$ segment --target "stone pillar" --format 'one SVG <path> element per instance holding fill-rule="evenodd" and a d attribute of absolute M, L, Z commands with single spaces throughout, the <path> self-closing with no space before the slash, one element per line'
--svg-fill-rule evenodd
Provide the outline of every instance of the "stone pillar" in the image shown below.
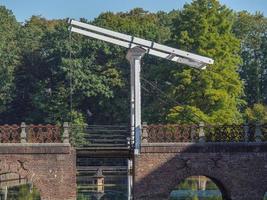
<path fill-rule="evenodd" d="M 206 138 L 205 140 L 204 126 L 204 122 L 200 122 L 199 125 L 199 142 L 203 143 L 204 141 L 205 143 Z"/>
<path fill-rule="evenodd" d="M 20 141 L 22 143 L 26 143 L 27 141 L 26 125 L 24 122 L 23 123 L 22 121 L 21 126 Z"/>
<path fill-rule="evenodd" d="M 68 122 L 64 122 L 63 126 L 64 130 L 63 135 L 63 143 L 69 143 L 70 142 L 69 139 L 69 134 L 70 130 L 69 132 L 69 126 Z"/>
<path fill-rule="evenodd" d="M 148 137 L 147 124 L 148 123 L 144 122 L 142 124 L 142 141 L 140 142 L 144 143 L 148 143 Z"/>
<path fill-rule="evenodd" d="M 205 191 L 206 189 L 207 184 L 207 180 L 202 178 L 203 179 L 199 180 L 198 185 L 199 183 L 198 187 L 200 190 Z"/>

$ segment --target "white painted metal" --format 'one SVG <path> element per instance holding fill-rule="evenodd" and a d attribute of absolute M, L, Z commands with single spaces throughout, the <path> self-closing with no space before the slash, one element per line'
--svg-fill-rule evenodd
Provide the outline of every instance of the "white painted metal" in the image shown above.
<path fill-rule="evenodd" d="M 101 33 L 103 36 L 103 34 L 106 35 L 113 37 L 122 39 L 127 41 L 131 40 L 131 36 L 117 32 L 106 29 L 92 25 L 85 23 L 74 20 L 70 20 L 69 24 L 70 23 L 72 25 L 84 28 L 92 31 Z"/>
<path fill-rule="evenodd" d="M 135 154 L 139 154 L 139 152 L 141 144 L 141 89 L 140 80 L 141 64 L 141 60 L 144 55 L 146 52 L 146 50 L 142 48 L 138 47 L 134 47 L 128 51 L 126 58 L 127 58 L 131 65 L 131 132 L 132 130 L 131 135 L 133 135 L 135 144 Z"/>
<path fill-rule="evenodd" d="M 131 49 L 129 49 L 129 50 L 126 57 L 130 63 L 131 71 L 131 75 L 130 79 L 131 83 L 131 99 L 130 103 L 131 111 L 131 136 L 132 140 L 134 143 L 134 153 L 138 155 L 140 150 L 141 144 L 141 91 L 140 78 L 141 64 L 141 60 L 146 51 L 146 50 L 139 47 L 135 47 Z M 133 179 L 132 175 L 128 173 L 128 200 L 132 200 L 133 198 L 132 193 Z M 132 160 L 128 160 L 128 169 L 130 173 L 132 172 Z"/>
<path fill-rule="evenodd" d="M 141 83 L 140 79 L 141 65 L 141 56 L 138 58 L 134 58 L 134 67 L 135 71 L 134 74 L 135 80 L 134 84 L 135 94 L 135 108 L 134 112 L 135 118 L 135 154 L 139 154 L 139 153 L 141 146 Z"/>
<path fill-rule="evenodd" d="M 120 40 L 123 40 L 132 44 L 136 44 L 137 45 L 142 46 L 142 48 L 146 47 L 146 48 L 164 52 L 169 54 L 167 55 L 173 54 L 176 56 L 186 58 L 192 60 L 192 62 L 199 62 L 203 64 L 202 66 L 206 65 L 207 64 L 212 64 L 215 62 L 210 58 L 206 57 L 195 54 L 185 51 L 177 49 L 160 44 L 140 38 L 131 36 L 129 35 L 120 33 L 88 24 L 80 22 L 74 20 L 70 20 L 69 24 L 76 26 L 84 28 L 97 33 L 98 34 L 105 35 L 109 37 L 116 38 Z M 179 61 L 173 60 L 174 61 L 178 62 Z"/>
<path fill-rule="evenodd" d="M 4 200 L 7 200 L 8 194 L 8 187 L 6 185 L 4 193 Z"/>
<path fill-rule="evenodd" d="M 131 99 L 130 103 L 131 111 L 131 138 L 134 143 L 134 153 L 139 154 L 141 143 L 141 89 L 140 82 L 141 60 L 145 53 L 176 62 L 200 69 L 205 69 L 206 64 L 213 64 L 214 61 L 212 59 L 177 49 L 173 48 L 163 45 L 139 38 L 120 33 L 84 23 L 73 20 L 70 20 L 71 27 L 69 31 L 74 32 L 93 38 L 107 42 L 127 48 L 130 48 L 126 56 L 129 61 L 131 65 Z M 133 179 L 132 175 L 128 174 L 128 200 L 132 200 L 132 193 Z M 129 173 L 131 172 L 132 168 L 132 160 L 128 160 L 128 169 Z"/>
<path fill-rule="evenodd" d="M 133 176 L 132 171 L 133 167 L 133 163 L 130 157 L 128 160 L 128 193 L 127 197 L 128 195 L 128 200 L 132 200 L 133 198 L 132 194 L 133 186 Z"/>
<path fill-rule="evenodd" d="M 188 65 L 195 68 L 204 68 L 206 64 L 200 63 L 202 62 L 193 61 L 189 59 L 176 56 L 173 54 L 172 53 L 170 57 L 170 54 L 165 53 L 152 49 L 148 49 L 147 47 L 143 47 L 141 48 L 145 49 L 148 54 L 156 56 L 162 58 L 170 60 L 176 62 Z M 75 27 L 71 27 L 70 30 L 71 31 L 77 33 L 93 38 L 107 42 L 121 46 L 127 48 L 133 48 L 139 45 L 135 44 L 134 44 L 117 39 L 111 38 L 107 36 L 98 34 L 88 31 L 80 29 Z"/>
<path fill-rule="evenodd" d="M 135 91 L 134 93 L 135 87 L 135 74 L 134 63 L 133 59 L 131 59 L 129 60 L 130 64 L 130 78 L 131 86 L 130 84 L 131 89 L 130 100 L 131 122 L 131 139 L 133 147 L 135 146 Z"/>
<path fill-rule="evenodd" d="M 71 32 L 75 32 L 86 36 L 100 40 L 114 44 L 127 48 L 130 48 L 131 46 L 131 44 L 127 42 L 112 38 L 102 35 L 87 31 L 73 27 L 71 27 L 70 30 Z"/>

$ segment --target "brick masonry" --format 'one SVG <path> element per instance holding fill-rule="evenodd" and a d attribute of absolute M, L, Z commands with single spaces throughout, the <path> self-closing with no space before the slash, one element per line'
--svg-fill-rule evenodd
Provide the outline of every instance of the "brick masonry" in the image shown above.
<path fill-rule="evenodd" d="M 206 176 L 214 181 L 220 189 L 224 200 L 263 200 L 264 195 L 267 190 L 267 143 L 212 143 L 195 144 L 193 143 L 183 143 L 179 144 L 143 144 L 141 150 L 141 154 L 134 157 L 135 166 L 134 167 L 134 200 L 168 200 L 171 192 L 183 179 L 191 176 L 202 175 Z"/>
<path fill-rule="evenodd" d="M 0 168 L 1 174 L 8 173 L 18 173 L 22 178 L 26 178 L 28 183 L 32 183 L 39 190 L 42 200 L 76 200 L 76 159 L 75 150 L 68 144 L 0 144 Z"/>

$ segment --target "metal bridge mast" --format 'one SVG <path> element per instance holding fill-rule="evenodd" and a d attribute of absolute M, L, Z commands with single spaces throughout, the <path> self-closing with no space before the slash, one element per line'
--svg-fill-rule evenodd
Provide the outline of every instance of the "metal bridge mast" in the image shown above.
<path fill-rule="evenodd" d="M 134 154 L 139 154 L 141 145 L 141 133 L 142 129 L 141 124 L 141 89 L 140 82 L 141 60 L 145 53 L 169 60 L 180 63 L 199 69 L 205 69 L 206 65 L 215 63 L 211 58 L 210 58 L 191 53 L 170 47 L 140 38 L 109 30 L 92 25 L 73 20 L 69 20 L 70 28 L 69 30 L 89 37 L 104 41 L 130 49 L 129 50 L 126 57 L 130 63 L 131 67 L 131 99 L 130 103 L 131 107 L 131 144 L 133 142 Z M 129 183 L 128 188 L 128 200 L 132 199 L 132 187 L 133 183 L 131 174 L 129 174 L 128 179 Z M 128 160 L 129 171 L 132 171 L 132 160 Z"/>

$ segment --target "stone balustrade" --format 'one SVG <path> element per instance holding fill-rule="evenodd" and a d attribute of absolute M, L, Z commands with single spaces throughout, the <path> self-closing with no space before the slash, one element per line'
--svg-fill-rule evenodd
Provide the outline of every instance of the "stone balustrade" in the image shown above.
<path fill-rule="evenodd" d="M 145 123 L 143 123 L 142 128 L 142 143 L 177 143 L 196 142 L 200 143 L 207 142 L 263 142 L 267 141 L 267 124 L 259 124 L 223 125 L 207 125 L 202 122 L 197 125 L 196 124 L 186 125 L 177 124 L 159 125 L 148 125 Z"/>
<path fill-rule="evenodd" d="M 69 137 L 70 133 L 70 130 L 69 125 L 66 121 L 63 126 L 55 125 L 49 125 L 51 124 L 45 125 L 35 125 L 31 124 L 27 125 L 26 123 L 22 122 L 21 125 L 0 125 L 0 143 L 69 143 L 70 141 Z"/>

